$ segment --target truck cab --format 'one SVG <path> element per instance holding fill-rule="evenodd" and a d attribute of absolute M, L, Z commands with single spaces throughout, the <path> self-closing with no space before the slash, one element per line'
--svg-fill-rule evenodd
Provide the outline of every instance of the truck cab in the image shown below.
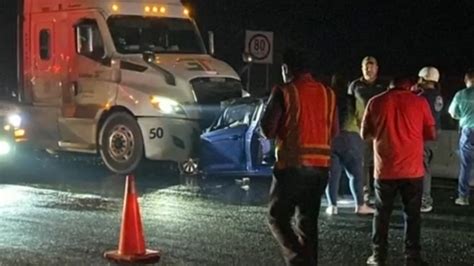
<path fill-rule="evenodd" d="M 131 0 L 22 0 L 18 6 L 20 17 L 18 48 L 18 87 L 21 105 L 28 121 L 26 129 L 30 143 L 39 148 L 60 151 L 99 153 L 107 167 L 116 173 L 125 174 L 134 170 L 144 158 L 152 160 L 182 162 L 195 155 L 201 129 L 213 121 L 208 116 L 220 102 L 232 98 L 241 97 L 245 94 L 238 76 L 229 65 L 212 57 L 206 50 L 196 25 L 190 16 L 190 11 L 177 0 L 155 0 L 151 1 Z"/>

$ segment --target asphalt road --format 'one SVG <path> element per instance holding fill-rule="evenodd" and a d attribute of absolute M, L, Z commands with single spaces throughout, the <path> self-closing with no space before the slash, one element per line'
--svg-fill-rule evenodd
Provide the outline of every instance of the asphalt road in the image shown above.
<path fill-rule="evenodd" d="M 44 155 L 37 159 L 19 160 L 14 169 L 0 169 L 0 265 L 109 265 L 102 257 L 104 251 L 116 249 L 118 242 L 124 187 L 124 177 L 109 174 L 97 159 L 90 157 L 61 156 L 57 158 Z M 164 165 L 149 164 L 136 175 L 147 248 L 163 250 L 163 255 L 159 265 L 284 265 L 279 250 L 266 225 L 266 209 L 270 179 L 252 179 L 248 186 L 242 185 L 233 178 L 217 178 L 202 180 L 185 179 L 177 177 Z M 423 215 L 423 254 L 430 265 L 474 265 L 474 206 L 465 208 L 453 206 L 454 185 L 453 181 L 435 180 L 434 188 L 435 208 L 433 213 Z M 320 265 L 363 265 L 370 252 L 371 217 L 360 217 L 353 214 L 350 207 L 342 208 L 339 215 L 330 217 L 323 212 L 323 206 L 320 218 Z M 396 210 L 392 223 L 390 237 L 390 265 L 402 265 L 403 220 L 401 212 Z"/>

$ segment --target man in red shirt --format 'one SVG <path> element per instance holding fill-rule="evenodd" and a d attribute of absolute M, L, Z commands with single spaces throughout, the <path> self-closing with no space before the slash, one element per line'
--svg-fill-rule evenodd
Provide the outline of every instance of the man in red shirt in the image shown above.
<path fill-rule="evenodd" d="M 421 219 L 420 212 L 424 171 L 423 160 L 424 140 L 434 140 L 436 136 L 435 122 L 429 105 L 425 98 L 416 95 L 410 92 L 410 88 L 413 83 L 407 79 L 396 78 L 392 83 L 389 90 L 377 96 L 370 100 L 364 114 L 361 132 L 362 136 L 365 140 L 372 139 L 374 144 L 375 176 L 376 211 L 374 216 L 373 225 L 372 244 L 373 254 L 367 261 L 367 265 L 384 265 L 387 254 L 387 242 L 390 217 L 397 192 L 401 193 L 405 220 L 405 257 L 407 265 L 423 265 L 420 254 L 420 231 Z"/>

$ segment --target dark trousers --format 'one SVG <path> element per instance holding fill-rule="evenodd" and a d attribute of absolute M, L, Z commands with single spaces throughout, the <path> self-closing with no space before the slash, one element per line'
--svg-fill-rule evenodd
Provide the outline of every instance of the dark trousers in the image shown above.
<path fill-rule="evenodd" d="M 272 232 L 282 248 L 287 265 L 317 265 L 318 250 L 318 220 L 321 202 L 321 198 L 327 184 L 329 168 L 319 168 L 306 167 L 302 168 L 291 168 L 283 170 L 275 170 L 270 195 L 269 218 L 269 224 Z M 292 219 L 296 214 L 296 225 L 294 230 L 291 223 Z"/>
<path fill-rule="evenodd" d="M 364 146 L 364 150 L 363 171 L 364 181 L 363 185 L 364 195 L 364 199 L 365 203 L 369 203 L 370 196 L 374 194 L 374 188 L 371 187 L 372 182 L 373 178 L 374 156 L 373 147 L 373 142 L 371 141 L 367 141 Z"/>
<path fill-rule="evenodd" d="M 372 236 L 373 246 L 373 252 L 383 259 L 385 259 L 387 254 L 388 236 L 390 218 L 393 208 L 394 202 L 397 192 L 401 193 L 405 222 L 405 254 L 407 258 L 412 258 L 416 259 L 420 257 L 420 252 L 421 248 L 420 244 L 421 222 L 421 218 L 420 211 L 422 194 L 423 178 L 421 177 L 416 179 L 404 179 L 383 181 L 379 179 L 375 180 L 375 192 L 376 200 L 375 202 L 376 210 L 373 221 L 373 232 Z"/>
<path fill-rule="evenodd" d="M 342 171 L 345 170 L 345 172 L 350 181 L 350 189 L 354 199 L 356 207 L 364 204 L 363 186 L 364 182 L 363 170 L 364 148 L 365 144 L 358 133 L 343 131 L 333 140 L 332 147 L 330 175 L 328 186 L 326 192 L 329 204 L 337 207 L 337 195 L 339 190 L 340 178 L 342 175 Z"/>

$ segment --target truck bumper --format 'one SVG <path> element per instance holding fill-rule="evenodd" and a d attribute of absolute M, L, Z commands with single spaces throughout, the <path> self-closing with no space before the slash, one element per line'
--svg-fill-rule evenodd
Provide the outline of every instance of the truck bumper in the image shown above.
<path fill-rule="evenodd" d="M 180 163 L 196 156 L 200 135 L 200 131 L 199 124 L 195 121 L 177 118 L 155 117 L 143 117 L 138 119 L 138 123 L 141 129 L 144 141 L 145 157 L 150 160 L 169 161 L 174 161 Z"/>

